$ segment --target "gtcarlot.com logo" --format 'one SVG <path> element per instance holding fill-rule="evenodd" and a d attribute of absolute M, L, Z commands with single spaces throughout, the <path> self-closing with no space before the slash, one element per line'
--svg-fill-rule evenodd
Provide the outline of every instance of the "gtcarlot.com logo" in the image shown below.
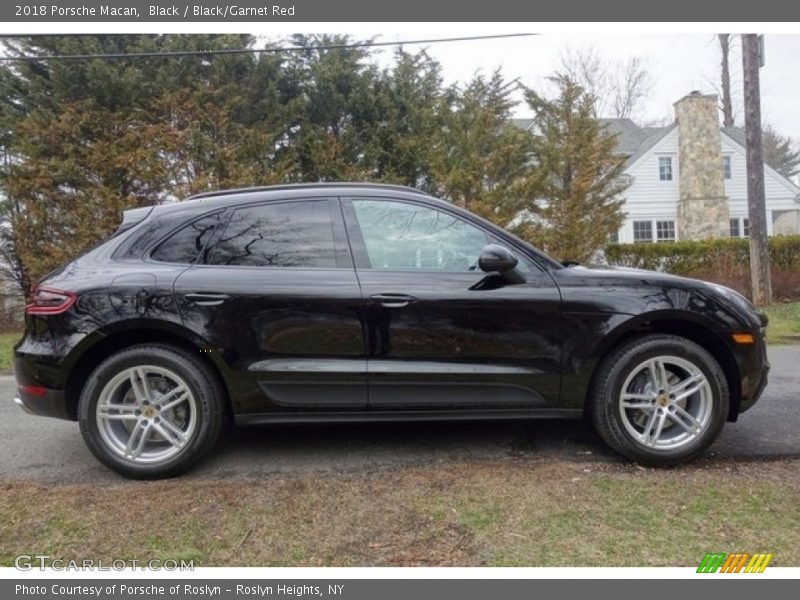
<path fill-rule="evenodd" d="M 773 556 L 772 554 L 758 553 L 759 554 L 739 553 L 707 553 L 701 562 L 697 569 L 696 573 L 763 573 Z"/>
<path fill-rule="evenodd" d="M 133 559 L 114 559 L 110 560 L 96 559 L 84 559 L 78 560 L 53 558 L 49 555 L 43 554 L 34 554 L 32 555 L 19 555 L 15 557 L 14 565 L 16 569 L 24 571 L 48 569 L 58 571 L 122 571 L 128 569 L 179 571 L 194 571 L 194 560 L 156 559 L 143 560 Z"/>

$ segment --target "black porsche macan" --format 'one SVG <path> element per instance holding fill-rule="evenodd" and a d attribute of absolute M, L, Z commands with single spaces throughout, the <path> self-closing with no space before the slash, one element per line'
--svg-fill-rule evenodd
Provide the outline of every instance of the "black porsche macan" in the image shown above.
<path fill-rule="evenodd" d="M 242 425 L 298 422 L 377 420 L 575 418 L 589 413 L 599 434 L 621 454 L 645 464 L 672 464 L 694 458 L 712 443 L 724 425 L 755 404 L 767 382 L 765 318 L 740 294 L 716 285 L 655 272 L 567 267 L 499 228 L 448 203 L 401 186 L 358 184 L 313 184 L 226 191 L 199 195 L 186 201 L 126 211 L 119 231 L 110 239 L 40 281 L 26 310 L 26 333 L 16 348 L 17 403 L 32 413 L 79 421 L 87 446 L 107 466 L 129 477 L 150 478 L 179 474 L 213 448 L 226 419 Z"/>

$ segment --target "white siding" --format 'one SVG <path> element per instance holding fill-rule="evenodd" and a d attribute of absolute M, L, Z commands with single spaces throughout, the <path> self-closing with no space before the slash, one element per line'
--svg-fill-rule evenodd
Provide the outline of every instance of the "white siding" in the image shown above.
<path fill-rule="evenodd" d="M 633 220 L 677 220 L 677 205 L 679 197 L 678 133 L 676 128 L 671 131 L 652 148 L 629 167 L 626 172 L 633 180 L 631 186 L 625 191 L 626 199 L 625 205 L 626 219 L 619 235 L 619 242 L 626 243 L 633 243 Z M 672 157 L 673 180 L 669 181 L 660 181 L 659 176 L 659 159 L 662 155 Z M 680 231 L 675 232 L 680 240 Z"/>
<path fill-rule="evenodd" d="M 625 173 L 632 178 L 632 184 L 625 193 L 626 198 L 625 207 L 626 219 L 619 233 L 619 242 L 633 243 L 633 220 L 676 220 L 676 236 L 681 240 L 681 233 L 677 226 L 677 209 L 679 198 L 678 129 L 675 128 L 628 168 Z M 725 181 L 726 194 L 729 199 L 731 217 L 747 217 L 747 188 L 745 149 L 726 134 L 721 132 L 722 155 L 731 157 L 731 179 Z M 800 204 L 795 199 L 800 190 L 769 167 L 765 165 L 765 187 L 768 218 L 768 233 L 772 234 L 772 210 L 800 210 Z M 660 181 L 659 176 L 659 156 L 672 156 L 673 181 Z"/>
<path fill-rule="evenodd" d="M 725 181 L 726 194 L 729 199 L 729 205 L 731 217 L 747 217 L 748 212 L 747 205 L 746 151 L 742 146 L 723 132 L 721 136 L 722 144 L 722 154 L 731 156 L 732 179 Z M 765 165 L 765 192 L 767 213 L 768 233 L 772 234 L 772 219 L 771 211 L 788 210 L 800 210 L 800 204 L 793 199 L 799 191 L 771 168 Z"/>

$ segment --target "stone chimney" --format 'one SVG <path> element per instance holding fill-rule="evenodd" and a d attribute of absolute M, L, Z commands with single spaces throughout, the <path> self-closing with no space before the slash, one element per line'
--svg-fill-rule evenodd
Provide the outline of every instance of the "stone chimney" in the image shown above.
<path fill-rule="evenodd" d="M 721 145 L 718 109 L 718 99 L 716 95 L 704 95 L 696 90 L 674 103 L 679 139 L 679 170 L 678 236 L 685 240 L 729 237 L 729 208 L 726 196 L 721 161 Z"/>

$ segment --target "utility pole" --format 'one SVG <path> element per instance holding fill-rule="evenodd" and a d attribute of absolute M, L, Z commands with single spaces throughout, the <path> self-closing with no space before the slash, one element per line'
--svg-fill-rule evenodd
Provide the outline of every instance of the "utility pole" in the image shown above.
<path fill-rule="evenodd" d="M 763 63 L 763 48 L 757 34 L 742 34 L 742 41 L 745 125 L 746 135 L 747 186 L 748 202 L 750 262 L 753 302 L 758 306 L 772 304 L 772 294 L 765 200 L 763 145 L 761 121 L 759 70 Z"/>

